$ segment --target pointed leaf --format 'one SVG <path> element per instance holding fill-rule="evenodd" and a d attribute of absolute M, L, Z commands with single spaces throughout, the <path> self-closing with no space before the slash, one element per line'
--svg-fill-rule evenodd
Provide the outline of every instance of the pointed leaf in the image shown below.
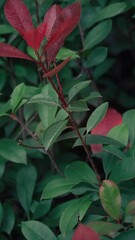
<path fill-rule="evenodd" d="M 86 81 L 80 82 L 76 84 L 69 90 L 68 97 L 69 102 L 82 90 L 88 86 L 91 82 L 89 79 L 88 81 Z"/>
<path fill-rule="evenodd" d="M 86 103 L 87 102 L 82 101 L 84 100 L 81 100 L 74 102 L 70 104 L 67 110 L 73 112 L 84 112 L 89 111 L 89 109 Z"/>
<path fill-rule="evenodd" d="M 57 240 L 57 239 L 52 231 L 44 224 L 38 221 L 31 220 L 31 221 L 22 222 L 21 225 L 21 229 L 24 236 L 27 240 L 45 240 L 46 236 L 48 240 Z"/>
<path fill-rule="evenodd" d="M 126 111 L 123 115 L 123 124 L 124 122 L 127 126 L 129 131 L 129 140 L 130 144 L 133 144 L 135 137 L 135 111 L 133 108 L 132 110 Z"/>
<path fill-rule="evenodd" d="M 87 67 L 91 67 L 101 64 L 106 58 L 108 53 L 108 49 L 104 47 L 99 47 L 95 49 L 91 52 L 89 57 L 88 58 L 86 63 L 85 64 L 86 69 Z"/>
<path fill-rule="evenodd" d="M 29 165 L 25 167 L 23 167 L 18 171 L 17 176 L 17 182 L 16 180 L 17 188 L 17 192 L 19 200 L 23 208 L 27 214 L 28 216 L 29 214 L 29 213 L 32 201 L 33 194 L 35 186 L 37 175 L 37 173 L 35 167 L 33 165 Z"/>
<path fill-rule="evenodd" d="M 107 111 L 108 105 L 107 101 L 106 103 L 104 103 L 95 109 L 96 110 L 92 113 L 87 122 L 87 127 L 86 125 L 87 131 L 87 133 L 91 131 L 104 117 Z"/>
<path fill-rule="evenodd" d="M 44 189 L 42 195 L 42 199 L 47 199 L 56 197 L 62 195 L 66 193 L 69 193 L 74 186 L 78 183 L 78 181 L 70 179 L 63 178 L 59 178 L 54 180 L 49 183 L 48 184 Z"/>
<path fill-rule="evenodd" d="M 68 62 L 69 62 L 70 58 L 69 56 L 68 58 L 58 65 L 53 69 L 50 71 L 44 74 L 43 77 L 47 77 L 45 78 L 49 77 L 52 77 L 58 73 Z"/>
<path fill-rule="evenodd" d="M 135 177 L 135 158 L 133 157 L 128 157 L 126 158 L 125 158 L 121 161 L 116 163 L 114 166 L 110 175 L 109 178 L 110 179 L 116 182 L 116 183 L 120 183 L 119 182 L 127 180 L 132 179 Z"/>
<path fill-rule="evenodd" d="M 22 83 L 17 86 L 15 88 L 11 96 L 11 102 L 12 112 L 13 112 L 18 109 L 19 105 L 20 107 L 20 102 L 21 104 L 23 97 L 24 99 L 25 93 L 25 85 L 26 84 Z"/>
<path fill-rule="evenodd" d="M 53 143 L 55 143 L 55 142 L 65 128 L 67 124 L 67 120 L 63 120 L 65 121 L 59 121 L 51 125 L 46 129 L 44 134 L 43 137 L 42 142 L 46 150 L 48 150 Z"/>
<path fill-rule="evenodd" d="M 30 57 L 18 49 L 10 45 L 4 43 L 0 43 L 0 57 L 4 57 L 19 58 L 24 59 L 32 61 L 36 61 Z"/>
<path fill-rule="evenodd" d="M 79 2 L 77 2 L 70 5 L 61 11 L 60 12 L 57 17 L 55 23 L 54 21 L 53 27 L 51 32 L 51 36 L 45 48 L 46 54 L 48 65 L 50 65 L 53 60 L 58 52 L 60 48 L 63 44 L 66 37 L 71 33 L 78 23 L 80 18 L 81 11 L 81 7 Z"/>
<path fill-rule="evenodd" d="M 22 35 L 23 35 L 23 32 L 28 31 L 34 29 L 33 22 L 32 24 L 32 19 L 29 11 L 26 6 L 23 2 L 22 0 L 7 0 L 5 5 L 4 10 L 6 17 L 10 24 Z"/>
<path fill-rule="evenodd" d="M 74 228 L 74 226 L 78 223 L 78 219 L 79 217 L 80 221 L 82 220 L 85 214 L 92 202 L 89 195 L 87 195 L 79 199 L 76 199 L 70 203 L 69 204 L 65 209 L 62 214 L 60 219 L 60 223 L 59 226 L 61 231 L 64 237 L 65 236 Z"/>
<path fill-rule="evenodd" d="M 1 225 L 2 231 L 3 231 L 10 235 L 11 232 L 14 226 L 15 222 L 15 213 L 13 207 L 13 206 L 8 203 L 4 203 L 6 204 L 3 204 L 3 217 Z"/>
<path fill-rule="evenodd" d="M 118 220 L 120 216 L 121 204 L 121 197 L 119 189 L 117 185 L 112 181 L 108 180 L 104 180 L 101 185 L 100 190 L 99 192 L 102 205 L 104 209 L 113 219 Z"/>
<path fill-rule="evenodd" d="M 100 240 L 99 236 L 98 235 L 95 231 L 88 227 L 80 223 L 76 230 L 75 231 L 73 235 L 72 240 Z"/>
<path fill-rule="evenodd" d="M 121 125 L 116 126 L 110 130 L 108 134 L 107 135 L 107 136 L 116 140 L 123 144 L 125 146 L 127 146 L 129 137 L 129 131 L 126 125 L 125 124 L 121 124 Z"/>
<path fill-rule="evenodd" d="M 49 40 L 53 26 L 56 20 L 56 19 L 62 10 L 61 6 L 60 6 L 56 4 L 54 4 L 47 12 L 45 15 L 44 20 L 45 23 L 47 23 L 46 38 Z"/>
<path fill-rule="evenodd" d="M 74 177 L 77 181 L 77 179 L 82 182 L 89 182 L 90 184 L 97 183 L 98 183 L 97 180 L 96 176 L 92 169 L 85 163 L 80 161 L 75 161 L 77 162 L 74 162 L 68 165 L 64 171 L 64 175 L 68 178 L 70 179 L 74 179 Z"/>

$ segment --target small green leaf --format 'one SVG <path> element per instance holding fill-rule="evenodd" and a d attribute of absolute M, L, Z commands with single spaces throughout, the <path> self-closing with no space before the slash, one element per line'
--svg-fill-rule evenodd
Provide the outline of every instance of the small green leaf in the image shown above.
<path fill-rule="evenodd" d="M 84 162 L 79 161 L 75 161 L 77 162 L 74 162 L 68 165 L 64 171 L 64 175 L 68 178 L 71 179 L 75 179 L 81 182 L 90 182 L 88 183 L 93 184 L 98 183 L 96 176 L 92 169 Z"/>
<path fill-rule="evenodd" d="M 117 185 L 112 181 L 108 180 L 104 180 L 101 185 L 100 190 L 99 192 L 102 205 L 104 209 L 113 219 L 118 220 L 120 216 L 121 206 L 121 197 L 119 189 Z"/>
<path fill-rule="evenodd" d="M 111 20 L 107 20 L 103 22 L 102 22 L 97 25 L 91 30 L 90 31 L 87 35 L 85 39 L 85 46 L 84 50 L 90 49 L 92 48 L 104 40 L 110 32 L 112 27 L 112 22 Z"/>
<path fill-rule="evenodd" d="M 79 182 L 75 180 L 77 179 L 72 180 L 64 178 L 59 178 L 54 180 L 49 183 L 48 184 L 44 189 L 42 195 L 42 199 L 48 199 L 56 197 L 70 192 L 73 187 L 74 186 Z"/>
<path fill-rule="evenodd" d="M 124 124 L 120 124 L 122 125 L 119 125 L 111 129 L 107 135 L 109 137 L 114 139 L 118 141 L 125 146 L 127 146 L 129 137 L 129 132 L 127 126 Z"/>
<path fill-rule="evenodd" d="M 65 128 L 67 124 L 67 120 L 62 120 L 64 121 L 60 121 L 56 122 L 48 127 L 45 131 L 44 135 L 43 136 L 42 142 L 46 150 L 48 150 L 57 139 Z"/>
<path fill-rule="evenodd" d="M 82 90 L 88 86 L 91 82 L 89 79 L 88 81 L 86 81 L 80 82 L 75 85 L 69 90 L 68 97 L 69 102 Z"/>
<path fill-rule="evenodd" d="M 124 227 L 121 224 L 102 221 L 95 221 L 93 222 L 89 222 L 87 225 L 98 233 L 98 234 L 102 235 L 111 236 L 109 237 L 114 237 L 117 232 Z"/>
<path fill-rule="evenodd" d="M 79 101 L 74 102 L 71 104 L 69 106 L 67 110 L 73 112 L 80 112 L 89 111 L 89 109 L 87 105 L 83 100 L 79 100 Z"/>
<path fill-rule="evenodd" d="M 42 217 L 47 214 L 51 207 L 52 200 L 46 200 L 39 202 L 35 210 L 33 215 L 33 219 L 37 219 Z"/>
<path fill-rule="evenodd" d="M 8 234 L 10 234 L 14 226 L 15 222 L 15 214 L 13 208 L 13 206 L 12 206 L 7 203 L 6 202 L 3 206 L 3 217 L 1 225 L 2 230 Z"/>
<path fill-rule="evenodd" d="M 0 178 L 1 178 L 4 172 L 6 164 L 6 160 L 4 158 L 0 157 Z"/>
<path fill-rule="evenodd" d="M 71 57 L 71 59 L 74 59 L 79 58 L 81 57 L 77 54 L 78 53 L 67 48 L 63 48 L 65 47 L 61 48 L 56 57 L 57 60 L 64 60 L 69 57 Z"/>
<path fill-rule="evenodd" d="M 24 83 L 22 83 L 17 86 L 15 88 L 11 96 L 11 102 L 12 112 L 18 111 L 17 110 L 21 105 L 28 101 L 25 99 L 23 102 L 23 100 L 25 97 L 25 87 Z"/>
<path fill-rule="evenodd" d="M 33 165 L 30 165 L 20 168 L 17 174 L 17 182 L 16 180 L 17 188 L 17 192 L 19 200 L 23 208 L 29 217 L 29 213 L 32 201 L 33 194 L 36 182 L 37 174 L 35 167 Z"/>
<path fill-rule="evenodd" d="M 62 233 L 65 238 L 66 234 L 70 232 L 78 222 L 78 217 L 80 221 L 82 220 L 85 214 L 92 202 L 89 195 L 87 195 L 79 199 L 76 199 L 67 206 L 63 212 L 60 219 L 60 226 L 59 226 Z"/>
<path fill-rule="evenodd" d="M 123 115 L 123 124 L 124 122 L 127 126 L 129 131 L 129 140 L 130 144 L 134 144 L 133 143 L 135 139 L 135 111 L 133 108 L 132 110 L 126 111 Z"/>
<path fill-rule="evenodd" d="M 4 139 L 0 140 L 0 156 L 1 156 L 5 159 L 9 161 L 11 161 L 17 163 L 21 163 L 26 164 L 26 152 L 23 147 L 22 147 L 18 145 L 17 144 L 13 139 Z"/>
<path fill-rule="evenodd" d="M 9 34 L 16 32 L 15 30 L 11 25 L 7 24 L 0 24 L 0 35 L 4 34 L 2 35 Z"/>
<path fill-rule="evenodd" d="M 133 200 L 129 202 L 125 210 L 125 215 L 135 215 L 135 200 Z"/>
<path fill-rule="evenodd" d="M 123 153 L 124 152 L 111 145 L 109 146 L 103 147 L 103 150 L 110 153 L 118 158 L 122 160 L 123 159 L 127 156 Z"/>
<path fill-rule="evenodd" d="M 47 238 L 49 240 L 57 240 L 57 239 L 52 231 L 44 224 L 38 221 L 31 220 L 31 221 L 22 222 L 21 225 L 21 229 L 24 236 L 27 240 L 45 240 Z"/>
<path fill-rule="evenodd" d="M 92 67 L 100 64 L 106 59 L 108 51 L 108 49 L 104 47 L 99 47 L 95 49 L 91 52 L 89 57 L 88 58 L 86 64 L 85 62 L 85 67 Z"/>
<path fill-rule="evenodd" d="M 86 125 L 87 131 L 88 134 L 101 120 L 102 120 L 106 113 L 108 108 L 108 103 L 106 103 L 108 102 L 104 103 L 95 109 L 95 110 L 90 116 L 87 122 L 87 127 Z"/>
<path fill-rule="evenodd" d="M 135 177 L 135 158 L 133 157 L 128 157 L 124 159 L 123 160 L 116 163 L 113 168 L 109 178 L 110 179 L 116 182 L 116 183 L 120 183 L 119 182 L 131 179 Z"/>

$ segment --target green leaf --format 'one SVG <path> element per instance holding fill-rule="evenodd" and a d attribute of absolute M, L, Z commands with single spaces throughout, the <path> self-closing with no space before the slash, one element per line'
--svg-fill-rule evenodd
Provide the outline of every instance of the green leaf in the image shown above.
<path fill-rule="evenodd" d="M 67 109 L 68 111 L 75 112 L 82 112 L 89 111 L 89 109 L 87 105 L 83 100 L 78 100 L 80 101 L 73 102 L 72 105 L 71 103 Z"/>
<path fill-rule="evenodd" d="M 21 105 L 27 102 L 27 100 L 23 98 L 25 98 L 25 87 L 24 83 L 19 84 L 17 87 L 16 86 L 11 96 L 11 102 L 12 112 L 18 111 L 16 110 L 21 106 L 23 106 Z"/>
<path fill-rule="evenodd" d="M 132 144 L 133 144 L 133 143 L 135 139 L 135 111 L 134 109 L 132 110 L 126 111 L 123 115 L 123 124 L 124 122 L 127 126 L 129 131 L 129 143 Z"/>
<path fill-rule="evenodd" d="M 110 175 L 109 179 L 110 179 L 116 182 L 116 183 L 120 183 L 119 182 L 131 179 L 135 177 L 135 158 L 129 157 L 128 157 L 124 159 L 115 164 Z"/>
<path fill-rule="evenodd" d="M 74 186 L 79 182 L 75 180 L 77 179 L 72 180 L 64 178 L 58 178 L 60 179 L 56 179 L 47 184 L 47 185 L 44 189 L 42 195 L 42 199 L 48 199 L 56 197 L 67 193 L 71 192 L 71 190 L 73 187 Z"/>
<path fill-rule="evenodd" d="M 86 64 L 85 62 L 85 67 L 91 67 L 101 64 L 106 58 L 108 53 L 108 49 L 104 47 L 99 47 L 95 49 L 91 52 L 89 57 L 88 58 Z"/>
<path fill-rule="evenodd" d="M 135 230 L 130 230 L 126 232 L 125 232 L 114 238 L 114 240 L 131 240 L 135 239 Z"/>
<path fill-rule="evenodd" d="M 127 126 L 124 124 L 120 124 L 122 125 L 119 125 L 111 129 L 107 135 L 107 136 L 116 140 L 123 144 L 125 146 L 127 146 L 129 137 L 129 132 Z"/>
<path fill-rule="evenodd" d="M 17 176 L 16 184 L 17 190 L 17 194 L 20 202 L 23 208 L 29 217 L 29 213 L 32 201 L 33 194 L 36 182 L 37 174 L 35 167 L 33 165 L 29 165 L 24 167 L 23 167 L 18 171 Z"/>
<path fill-rule="evenodd" d="M 112 22 L 111 20 L 107 20 L 103 22 L 102 22 L 97 25 L 91 30 L 90 31 L 87 35 L 85 39 L 85 45 L 84 50 L 90 49 L 92 48 L 104 40 L 110 32 L 112 28 Z"/>
<path fill-rule="evenodd" d="M 42 217 L 47 214 L 51 207 L 52 200 L 46 200 L 39 202 L 35 210 L 33 215 L 33 219 L 37 219 Z"/>
<path fill-rule="evenodd" d="M 21 163 L 26 164 L 26 152 L 23 147 L 22 147 L 18 145 L 17 144 L 13 139 L 3 139 L 1 140 L 0 141 L 0 156 L 5 159 L 9 161 L 11 161 L 17 163 Z"/>
<path fill-rule="evenodd" d="M 106 6 L 105 8 L 101 9 L 100 10 L 98 14 L 97 14 L 95 18 L 96 20 L 94 21 L 98 22 L 102 20 L 104 20 L 108 18 L 111 18 L 115 16 L 120 14 L 121 13 L 125 10 L 127 6 L 125 2 L 120 2 L 116 3 L 113 3 Z"/>
<path fill-rule="evenodd" d="M 71 131 L 63 134 L 58 138 L 57 142 L 65 140 L 70 139 L 78 138 L 78 136 L 76 132 L 75 131 Z M 85 133 L 85 128 L 81 128 L 79 129 L 78 129 L 81 135 L 83 135 L 84 131 Z"/>
<path fill-rule="evenodd" d="M 0 157 L 0 178 L 1 178 L 4 172 L 6 164 L 6 160 L 4 158 Z"/>
<path fill-rule="evenodd" d="M 115 147 L 111 145 L 109 146 L 103 147 L 103 150 L 110 153 L 118 158 L 122 160 L 123 159 L 127 156 L 121 151 Z"/>
<path fill-rule="evenodd" d="M 99 183 L 98 182 L 96 176 L 92 169 L 84 162 L 79 161 L 75 161 L 77 162 L 74 162 L 70 164 L 65 168 L 64 173 L 65 176 L 70 179 L 75 179 L 81 182 L 87 182 L 91 184 Z"/>
<path fill-rule="evenodd" d="M 60 121 L 56 122 L 50 126 L 46 129 L 44 134 L 43 137 L 42 142 L 46 150 L 48 150 L 57 139 L 65 128 L 67 124 L 67 120 L 62 120 L 64 121 Z"/>
<path fill-rule="evenodd" d="M 31 220 L 31 221 L 22 222 L 21 225 L 21 229 L 24 236 L 27 240 L 45 240 L 46 238 L 46 236 L 48 240 L 57 240 L 57 239 L 52 231 L 44 224 L 38 221 Z"/>
<path fill-rule="evenodd" d="M 76 199 L 66 207 L 62 214 L 60 219 L 60 223 L 59 226 L 63 236 L 65 237 L 74 227 L 78 222 L 78 217 L 80 221 L 82 220 L 85 214 L 92 202 L 91 203 L 90 196 L 88 195 L 85 196 L 79 199 Z"/>
<path fill-rule="evenodd" d="M 108 235 L 106 236 L 114 237 L 117 232 L 124 227 L 121 224 L 101 221 L 95 221 L 93 222 L 89 222 L 87 225 L 99 234 L 102 235 Z"/>
<path fill-rule="evenodd" d="M 13 208 L 13 206 L 9 205 L 11 204 L 5 203 L 3 206 L 3 217 L 1 225 L 2 230 L 8 234 L 10 234 L 14 226 L 15 222 L 15 214 Z"/>
<path fill-rule="evenodd" d="M 119 189 L 117 185 L 112 181 L 108 180 L 104 180 L 101 185 L 100 190 L 99 192 L 102 205 L 104 209 L 113 219 L 118 220 L 120 216 L 121 206 L 121 197 Z"/>
<path fill-rule="evenodd" d="M 51 96 L 44 96 L 44 94 L 40 93 L 42 94 L 38 94 L 34 96 L 30 99 L 28 100 L 27 104 L 36 104 L 34 103 L 40 104 L 44 104 L 45 106 L 45 104 L 49 106 L 57 107 L 60 106 L 57 102 L 55 102 Z"/>
<path fill-rule="evenodd" d="M 88 81 L 86 81 L 80 82 L 73 86 L 69 91 L 68 96 L 68 100 L 69 102 L 82 90 L 88 86 L 91 82 L 89 79 Z"/>
<path fill-rule="evenodd" d="M 125 215 L 135 215 L 135 200 L 133 200 L 129 202 L 125 210 Z"/>
<path fill-rule="evenodd" d="M 81 57 L 77 54 L 78 53 L 67 48 L 63 48 L 65 47 L 61 48 L 56 57 L 57 60 L 64 60 L 68 58 L 68 57 L 72 57 L 70 58 L 73 59 L 79 58 Z"/>
<path fill-rule="evenodd" d="M 2 103 L 0 106 L 0 117 L 4 116 L 8 116 L 9 114 L 6 113 L 10 110 L 11 110 L 11 101 L 10 100 L 5 103 Z"/>
<path fill-rule="evenodd" d="M 3 35 L 12 33 L 17 32 L 15 30 L 11 25 L 7 24 L 0 24 L 0 35 L 2 35 L 3 33 Z"/>
<path fill-rule="evenodd" d="M 87 133 L 88 133 L 102 120 L 106 113 L 108 108 L 108 104 L 107 102 L 100 105 L 100 106 L 96 108 L 92 114 L 90 116 L 87 122 L 86 129 L 87 127 Z"/>

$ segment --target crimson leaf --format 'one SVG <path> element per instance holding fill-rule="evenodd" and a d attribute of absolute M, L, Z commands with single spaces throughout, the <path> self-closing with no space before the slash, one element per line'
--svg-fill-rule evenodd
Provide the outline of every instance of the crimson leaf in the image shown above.
<path fill-rule="evenodd" d="M 99 236 L 98 235 L 95 231 L 88 227 L 80 223 L 76 230 L 75 231 L 73 235 L 72 240 L 100 240 Z"/>

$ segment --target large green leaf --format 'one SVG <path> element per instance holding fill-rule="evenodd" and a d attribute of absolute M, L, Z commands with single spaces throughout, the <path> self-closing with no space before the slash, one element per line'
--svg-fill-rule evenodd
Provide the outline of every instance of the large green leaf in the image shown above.
<path fill-rule="evenodd" d="M 62 120 L 64 121 L 59 121 L 54 123 L 47 128 L 44 133 L 43 137 L 42 142 L 46 150 L 48 150 L 57 139 L 65 128 L 67 124 L 67 120 Z"/>
<path fill-rule="evenodd" d="M 63 212 L 60 219 L 60 229 L 64 237 L 66 234 L 72 230 L 74 226 L 78 223 L 78 218 L 81 221 L 83 218 L 85 214 L 92 202 L 89 195 L 87 195 L 79 199 L 76 199 L 67 206 Z"/>
<path fill-rule="evenodd" d="M 104 47 L 99 47 L 95 49 L 91 52 L 89 57 L 88 58 L 86 64 L 85 62 L 85 67 L 92 67 L 100 64 L 106 59 L 108 51 L 108 49 Z"/>
<path fill-rule="evenodd" d="M 131 179 L 135 177 L 135 158 L 133 157 L 128 157 L 124 159 L 115 164 L 110 175 L 109 179 L 110 179 L 116 182 L 117 183 L 121 182 L 122 181 Z"/>
<path fill-rule="evenodd" d="M 91 30 L 89 32 L 86 36 L 85 41 L 85 46 L 84 48 L 85 50 L 93 48 L 95 46 L 104 40 L 110 32 L 112 27 L 112 22 L 111 20 L 107 20 L 103 22 L 102 22 L 97 25 Z"/>
<path fill-rule="evenodd" d="M 133 143 L 135 139 L 135 110 L 133 109 L 134 110 L 130 110 L 124 113 L 123 116 L 123 124 L 124 122 L 127 126 L 129 131 L 129 140 L 130 144 L 134 144 Z"/>
<path fill-rule="evenodd" d="M 0 140 L 0 156 L 1 156 L 7 160 L 10 161 L 17 163 L 21 163 L 26 164 L 26 152 L 23 147 L 17 145 L 17 143 L 12 139 L 4 139 Z"/>
<path fill-rule="evenodd" d="M 84 162 L 79 161 L 75 161 L 77 162 L 74 162 L 68 165 L 65 170 L 64 173 L 65 176 L 70 179 L 75 179 L 81 182 L 90 182 L 88 183 L 93 184 L 98 183 L 96 176 L 92 169 Z"/>
<path fill-rule="evenodd" d="M 90 116 L 87 122 L 86 129 L 87 127 L 87 133 L 88 133 L 102 120 L 106 113 L 108 108 L 108 104 L 107 102 L 100 105 L 100 106 L 96 108 L 92 114 Z"/>
<path fill-rule="evenodd" d="M 71 189 L 80 181 L 76 181 L 76 179 L 72 180 L 74 179 L 69 180 L 71 179 L 62 178 L 57 179 L 53 180 L 44 188 L 42 195 L 42 199 L 47 199 L 56 197 L 67 193 L 71 192 Z"/>
<path fill-rule="evenodd" d="M 17 188 L 17 194 L 20 202 L 23 208 L 26 212 L 29 217 L 29 213 L 32 201 L 33 194 L 36 182 L 37 174 L 35 167 L 33 165 L 30 165 L 20 168 L 17 174 L 17 182 L 16 180 Z"/>
<path fill-rule="evenodd" d="M 121 234 L 114 238 L 114 240 L 131 240 L 135 239 L 135 230 L 129 230 L 129 231 L 121 233 Z"/>
<path fill-rule="evenodd" d="M 124 124 L 120 124 L 122 125 L 119 125 L 111 129 L 107 135 L 107 136 L 116 140 L 123 144 L 125 146 L 127 146 L 129 137 L 129 132 L 127 126 Z"/>
<path fill-rule="evenodd" d="M 114 237 L 117 232 L 124 227 L 120 224 L 113 223 L 109 222 L 101 221 L 92 221 L 94 222 L 89 222 L 87 225 L 101 235 L 106 235 L 112 237 Z"/>
<path fill-rule="evenodd" d="M 104 209 L 113 219 L 118 220 L 120 216 L 121 206 L 121 197 L 119 189 L 117 185 L 112 181 L 108 180 L 104 180 L 100 188 L 99 195 L 100 193 L 100 198 L 102 205 Z"/>
<path fill-rule="evenodd" d="M 83 89 L 87 87 L 91 82 L 89 79 L 88 81 L 86 81 L 80 82 L 75 85 L 69 90 L 68 97 L 69 102 Z"/>
<path fill-rule="evenodd" d="M 44 224 L 38 221 L 31 220 L 31 221 L 22 222 L 21 225 L 21 229 L 24 236 L 27 240 L 46 240 L 44 239 L 53 240 L 57 240 L 57 239 L 52 231 Z"/>

